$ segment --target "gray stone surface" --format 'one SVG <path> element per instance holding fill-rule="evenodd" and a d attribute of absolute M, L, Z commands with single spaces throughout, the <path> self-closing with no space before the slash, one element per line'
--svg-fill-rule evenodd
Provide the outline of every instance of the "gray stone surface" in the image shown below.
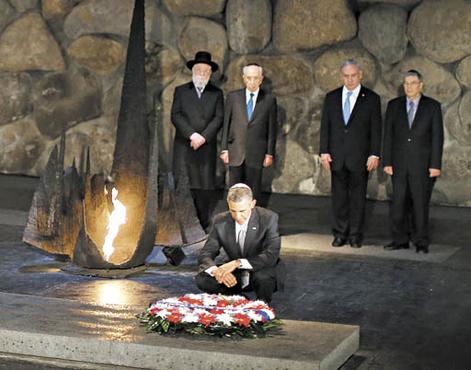
<path fill-rule="evenodd" d="M 420 3 L 423 0 L 357 0 L 359 4 L 364 5 L 362 4 L 369 5 L 381 3 L 392 4 L 407 7 L 405 8 L 411 7 Z"/>
<path fill-rule="evenodd" d="M 102 110 L 101 105 L 101 87 L 99 82 L 94 76 L 89 73 L 83 73 L 75 71 L 71 71 L 66 73 L 58 73 L 46 75 L 43 79 L 38 82 L 35 88 L 36 98 L 34 102 L 34 116 L 37 123 L 38 127 L 42 134 L 49 138 L 54 139 L 60 136 L 63 130 L 74 126 L 81 122 L 97 117 L 101 114 Z"/>
<path fill-rule="evenodd" d="M 372 88 L 375 84 L 377 77 L 377 67 L 376 62 L 372 55 L 368 53 L 365 49 L 348 47 L 344 47 L 340 48 L 333 48 L 328 50 L 318 57 L 314 63 L 313 69 L 315 75 L 316 85 L 327 92 L 342 85 L 340 70 L 340 67 L 343 62 L 348 59 L 356 59 L 360 64 L 363 71 L 363 84 L 368 87 Z"/>
<path fill-rule="evenodd" d="M 245 64 L 254 62 L 260 64 L 263 68 L 265 87 L 269 87 L 272 92 L 278 96 L 292 95 L 306 93 L 314 86 L 312 69 L 307 60 L 301 57 L 297 57 L 284 55 L 276 56 L 254 55 L 241 56 L 232 60 L 226 71 L 227 81 L 224 85 L 224 91 L 230 91 L 244 87 L 242 76 L 242 69 Z"/>
<path fill-rule="evenodd" d="M 74 40 L 82 35 L 91 34 L 113 34 L 125 37 L 129 36 L 132 13 L 134 4 L 134 0 L 93 0 L 91 1 L 82 2 L 72 9 L 72 10 L 67 16 L 64 23 L 64 31 L 69 39 Z M 156 3 L 147 1 L 146 4 L 146 39 L 149 41 L 161 41 L 167 38 L 172 39 L 172 25 L 169 19 L 162 11 L 157 8 Z"/>
<path fill-rule="evenodd" d="M 182 31 L 179 38 L 178 45 L 180 51 L 186 61 L 192 60 L 197 52 L 201 50 L 209 51 L 212 56 L 212 60 L 218 64 L 220 69 L 217 73 L 222 73 L 226 56 L 228 49 L 226 30 L 221 24 L 215 22 L 204 18 L 196 17 L 190 17 L 187 22 Z"/>
<path fill-rule="evenodd" d="M 81 1 L 79 0 L 41 0 L 41 8 L 43 17 L 46 19 L 62 18 L 63 17 L 70 12 L 75 5 Z"/>
<path fill-rule="evenodd" d="M 456 69 L 456 77 L 461 84 L 466 86 L 467 87 L 471 87 L 471 55 L 461 60 Z"/>
<path fill-rule="evenodd" d="M 18 72 L 30 70 L 57 71 L 61 71 L 65 69 L 65 63 L 59 46 L 53 35 L 50 32 L 42 17 L 38 13 L 30 12 L 10 23 L 3 32 L 0 37 L 0 56 L 0 70 L 14 72 Z"/>
<path fill-rule="evenodd" d="M 43 150 L 44 146 L 42 137 L 34 121 L 30 116 L 10 124 L 6 125 L 0 127 L 0 146 L 2 149 L 0 152 L 0 166 L 4 173 L 28 173 Z"/>
<path fill-rule="evenodd" d="M 443 63 L 449 63 L 458 60 L 471 53 L 471 2 L 464 0 L 455 0 L 451 1 L 443 0 L 437 1 L 424 1 L 414 9 L 410 17 L 408 27 L 408 35 L 411 42 L 419 53 L 427 57 L 436 62 Z"/>
<path fill-rule="evenodd" d="M 404 56 L 406 52 L 408 41 L 406 33 L 407 17 L 407 12 L 403 8 L 392 5 L 379 5 L 369 8 L 360 14 L 359 21 L 359 31 L 358 36 L 365 48 L 383 63 L 391 64 L 399 62 Z"/>
<path fill-rule="evenodd" d="M 177 73 L 185 67 L 179 52 L 173 48 L 161 48 L 154 44 L 152 46 L 148 45 L 146 49 L 146 74 L 148 87 L 157 84 L 160 90 L 174 79 Z"/>
<path fill-rule="evenodd" d="M 471 170 L 471 145 L 464 146 L 454 143 L 445 150 L 443 158 L 442 173 L 436 184 L 436 188 L 433 195 L 432 200 L 442 203 L 457 205 L 471 206 L 471 188 L 470 184 Z"/>
<path fill-rule="evenodd" d="M 24 12 L 30 9 L 36 8 L 38 4 L 38 0 L 9 0 L 10 4 L 19 12 Z"/>
<path fill-rule="evenodd" d="M 14 16 L 15 12 L 14 10 L 8 2 L 7 0 L 0 0 L 0 32 L 5 27 L 12 18 Z"/>
<path fill-rule="evenodd" d="M 226 0 L 163 0 L 163 2 L 169 11 L 177 15 L 184 16 L 192 15 L 195 16 L 209 16 L 219 14 L 223 11 L 225 6 Z"/>
<path fill-rule="evenodd" d="M 18 74 L 2 74 L 0 76 L 0 85 L 2 88 L 0 91 L 0 125 L 1 125 L 23 118 L 31 109 L 31 97 L 30 93 L 32 84 L 30 76 L 27 74 L 22 73 Z"/>
<path fill-rule="evenodd" d="M 269 0 L 254 1 L 238 0 L 228 0 L 226 7 L 226 24 L 230 48 L 237 53 L 242 54 L 256 53 L 264 49 L 267 45 L 271 38 L 272 20 L 272 6 Z"/>
<path fill-rule="evenodd" d="M 51 298 L 30 297 L 5 293 L 0 293 L 1 319 L 0 334 L 0 348 L 2 352 L 15 353 L 87 362 L 91 359 L 96 363 L 152 369 L 167 367 L 191 369 L 218 367 L 224 360 L 226 369 L 271 369 L 275 368 L 296 369 L 338 369 L 359 347 L 359 327 L 353 326 L 284 320 L 283 335 L 273 337 L 257 341 L 239 341 L 235 347 L 232 340 L 222 340 L 216 341 L 211 338 L 196 341 L 186 337 L 163 337 L 156 334 L 147 334 L 134 317 L 141 309 L 118 306 L 110 307 L 87 305 L 81 303 Z M 45 311 L 50 315 L 44 316 Z"/>
<path fill-rule="evenodd" d="M 125 55 L 126 51 L 121 43 L 108 38 L 93 36 L 81 36 L 70 44 L 68 48 L 68 54 L 80 64 L 97 73 L 105 75 L 113 72 L 122 65 L 125 59 Z"/>
<path fill-rule="evenodd" d="M 404 73 L 408 70 L 413 69 L 420 71 L 424 79 L 424 94 L 425 94 L 437 100 L 443 104 L 449 104 L 455 101 L 461 95 L 461 88 L 458 82 L 450 72 L 442 66 L 422 56 L 411 56 L 404 59 L 390 71 L 383 75 L 384 79 L 389 85 L 392 90 L 403 92 L 401 87 Z"/>
<path fill-rule="evenodd" d="M 353 38 L 357 31 L 357 24 L 354 15 L 344 0 L 307 0 L 303 1 L 281 0 L 277 0 L 275 8 L 274 15 L 273 36 L 275 47 L 279 50 L 283 52 L 314 49 L 323 45 L 336 43 Z"/>

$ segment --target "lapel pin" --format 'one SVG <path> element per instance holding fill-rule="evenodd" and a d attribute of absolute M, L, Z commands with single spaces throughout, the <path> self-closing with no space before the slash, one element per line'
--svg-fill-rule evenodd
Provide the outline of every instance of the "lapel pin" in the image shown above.
<path fill-rule="evenodd" d="M 251 228 L 254 230 L 258 229 L 254 226 Z"/>

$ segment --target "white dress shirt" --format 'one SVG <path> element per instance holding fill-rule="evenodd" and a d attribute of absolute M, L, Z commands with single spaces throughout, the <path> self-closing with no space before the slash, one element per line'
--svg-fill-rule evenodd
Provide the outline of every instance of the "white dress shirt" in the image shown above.
<path fill-rule="evenodd" d="M 352 93 L 349 100 L 350 102 L 350 113 L 351 113 L 353 109 L 359 95 L 361 87 L 361 84 L 359 84 L 355 89 L 351 91 Z M 343 86 L 342 95 L 342 107 L 346 106 L 345 105 L 345 102 L 347 97 L 347 93 L 350 92 L 345 86 Z"/>

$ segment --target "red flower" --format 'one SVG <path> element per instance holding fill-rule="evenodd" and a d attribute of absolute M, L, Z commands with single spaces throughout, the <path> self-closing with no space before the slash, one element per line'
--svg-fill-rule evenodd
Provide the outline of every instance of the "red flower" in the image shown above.
<path fill-rule="evenodd" d="M 211 309 L 209 312 L 212 314 L 216 315 L 221 314 L 225 313 L 224 312 L 224 310 L 220 309 Z"/>
<path fill-rule="evenodd" d="M 152 315 L 156 315 L 157 313 L 161 311 L 161 309 L 157 307 L 153 307 L 149 309 L 149 313 Z"/>
<path fill-rule="evenodd" d="M 216 320 L 214 316 L 215 315 L 203 313 L 199 315 L 199 322 L 206 327 L 215 322 Z"/>
<path fill-rule="evenodd" d="M 167 320 L 171 323 L 176 324 L 182 323 L 181 322 L 182 315 L 181 314 L 177 312 L 173 312 L 171 315 L 167 316 Z"/>
<path fill-rule="evenodd" d="M 225 307 L 231 304 L 228 301 L 224 300 L 218 300 L 217 303 L 217 307 Z"/>
<path fill-rule="evenodd" d="M 203 303 L 203 301 L 198 299 L 194 299 L 187 297 L 183 296 L 178 298 L 179 301 L 185 303 L 197 305 L 202 305 Z"/>
<path fill-rule="evenodd" d="M 247 315 L 240 313 L 238 313 L 233 316 L 235 320 L 236 324 L 237 324 L 240 326 L 248 327 L 250 323 L 250 319 Z"/>
<path fill-rule="evenodd" d="M 239 301 L 234 303 L 233 306 L 235 307 L 239 306 L 244 305 L 250 302 L 249 300 L 245 299 Z"/>

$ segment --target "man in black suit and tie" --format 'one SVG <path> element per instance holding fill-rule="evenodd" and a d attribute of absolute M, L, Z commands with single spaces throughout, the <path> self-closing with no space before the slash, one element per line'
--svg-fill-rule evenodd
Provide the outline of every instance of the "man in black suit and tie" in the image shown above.
<path fill-rule="evenodd" d="M 200 267 L 200 271 L 196 278 L 197 286 L 203 291 L 210 293 L 237 294 L 243 291 L 254 290 L 257 298 L 269 303 L 275 290 L 283 290 L 285 272 L 283 263 L 279 260 L 280 248 L 280 239 L 278 231 L 278 215 L 272 211 L 259 207 L 255 207 L 256 201 L 253 197 L 251 189 L 246 184 L 236 184 L 229 189 L 227 197 L 229 211 L 218 214 L 214 217 L 212 227 L 208 238 L 200 253 L 198 260 Z M 225 251 L 229 261 L 219 266 L 216 265 L 215 260 L 221 250 Z"/>
<path fill-rule="evenodd" d="M 428 219 L 429 203 L 433 186 L 437 177 L 441 175 L 441 163 L 444 139 L 441 106 L 439 102 L 422 94 L 423 83 L 421 74 L 415 70 L 410 70 L 405 74 L 403 85 L 406 96 L 399 97 L 390 101 L 386 111 L 383 161 L 384 165 L 384 170 L 392 179 L 393 191 L 391 207 L 392 230 L 393 242 L 383 247 L 387 250 L 408 249 L 410 236 L 416 248 L 416 252 L 429 253 Z M 408 210 L 412 213 L 412 226 L 410 230 L 407 220 Z"/>
<path fill-rule="evenodd" d="M 243 69 L 243 79 L 246 87 L 229 93 L 226 101 L 222 141 L 222 150 L 220 157 L 224 163 L 229 166 L 229 185 L 242 182 L 248 184 L 253 190 L 254 198 L 260 202 L 261 192 L 262 168 L 272 166 L 275 149 L 277 130 L 277 105 L 275 97 L 260 88 L 263 80 L 263 68 L 257 64 L 248 64 Z"/>
<path fill-rule="evenodd" d="M 224 111 L 223 106 L 223 92 L 210 82 L 211 73 L 218 69 L 218 65 L 211 60 L 211 54 L 204 51 L 196 52 L 194 60 L 188 61 L 187 67 L 192 70 L 192 81 L 176 87 L 171 112 L 171 121 L 176 129 L 174 144 L 173 170 L 178 184 L 180 170 L 186 169 L 189 177 L 190 187 L 201 226 L 206 230 L 209 226 L 215 199 L 213 194 L 215 185 L 215 172 L 217 156 L 217 134 L 222 124 Z"/>
<path fill-rule="evenodd" d="M 368 176 L 368 172 L 372 171 L 378 167 L 381 144 L 381 118 L 380 97 L 374 92 L 361 85 L 362 71 L 358 62 L 354 60 L 347 60 L 342 65 L 340 70 L 344 85 L 328 93 L 325 99 L 322 113 L 320 135 L 320 153 L 322 166 L 331 172 L 333 221 L 333 231 L 334 239 L 331 246 L 341 247 L 348 241 L 352 247 L 357 248 L 362 247 L 364 214 Z"/>

